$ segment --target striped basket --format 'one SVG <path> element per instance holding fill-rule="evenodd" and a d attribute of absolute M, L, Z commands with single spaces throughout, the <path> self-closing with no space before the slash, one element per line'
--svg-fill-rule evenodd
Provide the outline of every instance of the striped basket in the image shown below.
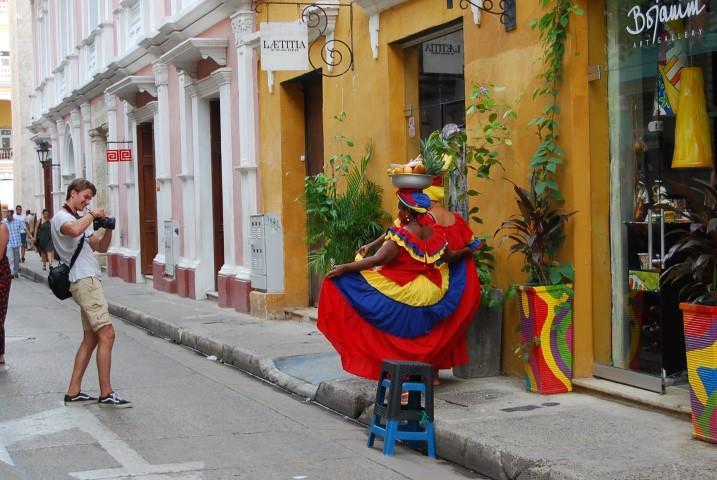
<path fill-rule="evenodd" d="M 679 305 L 683 313 L 686 350 L 694 434 L 696 438 L 713 443 L 717 443 L 717 307 L 705 306 L 683 303 Z"/>
<path fill-rule="evenodd" d="M 546 394 L 562 393 L 572 391 L 573 357 L 573 329 L 572 314 L 573 296 L 572 285 L 553 285 L 549 286 L 518 286 L 520 305 L 520 332 L 521 342 L 525 345 L 533 345 L 525 362 L 525 376 L 527 388 L 531 391 Z M 534 344 L 536 336 L 540 340 L 538 345 Z"/>

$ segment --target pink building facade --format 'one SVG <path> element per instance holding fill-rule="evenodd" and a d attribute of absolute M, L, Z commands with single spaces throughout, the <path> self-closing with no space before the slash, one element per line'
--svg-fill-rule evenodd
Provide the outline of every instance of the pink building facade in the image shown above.
<path fill-rule="evenodd" d="M 81 175 L 98 185 L 97 203 L 117 218 L 117 226 L 107 258 L 108 273 L 129 282 L 152 282 L 155 289 L 197 299 L 216 294 L 220 305 L 248 312 L 251 287 L 250 216 L 260 211 L 258 185 L 257 35 L 255 13 L 250 0 L 30 0 L 33 6 L 34 72 L 31 131 L 38 146 L 49 148 L 48 160 L 35 166 L 35 208 L 61 209 L 67 184 Z M 132 150 L 131 161 L 106 162 L 106 149 Z"/>

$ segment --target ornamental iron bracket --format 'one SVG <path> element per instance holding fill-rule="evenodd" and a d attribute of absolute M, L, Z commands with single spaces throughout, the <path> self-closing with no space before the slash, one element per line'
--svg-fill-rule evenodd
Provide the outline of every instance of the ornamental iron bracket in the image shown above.
<path fill-rule="evenodd" d="M 352 3 L 344 3 L 328 0 L 314 3 L 286 0 L 255 0 L 253 4 L 254 11 L 258 14 L 263 12 L 263 7 L 267 6 L 267 22 L 269 15 L 269 6 L 274 5 L 295 5 L 300 9 L 299 22 L 306 24 L 309 30 L 309 63 L 314 70 L 319 69 L 322 75 L 326 77 L 338 77 L 354 69 L 353 40 L 353 14 Z M 337 14 L 340 8 L 349 8 L 349 40 L 345 41 L 334 37 L 334 32 Z M 321 36 L 325 36 L 325 41 L 322 45 L 319 41 Z M 315 52 L 320 49 L 320 53 Z"/>
<path fill-rule="evenodd" d="M 499 16 L 499 21 L 503 24 L 506 31 L 510 31 L 516 29 L 516 0 L 476 0 L 477 4 L 470 0 L 459 0 L 458 7 L 464 10 L 473 7 L 483 12 L 490 14 Z M 453 9 L 453 0 L 447 0 L 447 9 Z"/>

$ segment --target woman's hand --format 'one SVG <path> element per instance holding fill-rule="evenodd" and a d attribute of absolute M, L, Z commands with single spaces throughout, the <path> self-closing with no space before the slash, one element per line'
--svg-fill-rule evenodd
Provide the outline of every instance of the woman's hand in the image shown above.
<path fill-rule="evenodd" d="M 360 247 L 357 252 L 361 257 L 366 257 L 368 254 L 371 248 L 371 244 L 367 244 Z"/>
<path fill-rule="evenodd" d="M 325 278 L 328 279 L 335 277 L 340 276 L 348 272 L 348 270 L 347 266 L 342 264 L 343 265 L 337 265 L 330 270 L 326 275 Z"/>

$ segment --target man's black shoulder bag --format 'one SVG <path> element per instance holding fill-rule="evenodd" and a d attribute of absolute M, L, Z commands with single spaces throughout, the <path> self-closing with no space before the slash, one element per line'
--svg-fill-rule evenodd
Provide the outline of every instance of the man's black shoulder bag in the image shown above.
<path fill-rule="evenodd" d="M 48 277 L 48 283 L 50 288 L 56 297 L 61 300 L 64 300 L 71 297 L 70 288 L 69 274 L 83 246 L 86 237 L 83 235 L 73 256 L 69 265 L 62 263 L 55 267 L 50 266 Z"/>

